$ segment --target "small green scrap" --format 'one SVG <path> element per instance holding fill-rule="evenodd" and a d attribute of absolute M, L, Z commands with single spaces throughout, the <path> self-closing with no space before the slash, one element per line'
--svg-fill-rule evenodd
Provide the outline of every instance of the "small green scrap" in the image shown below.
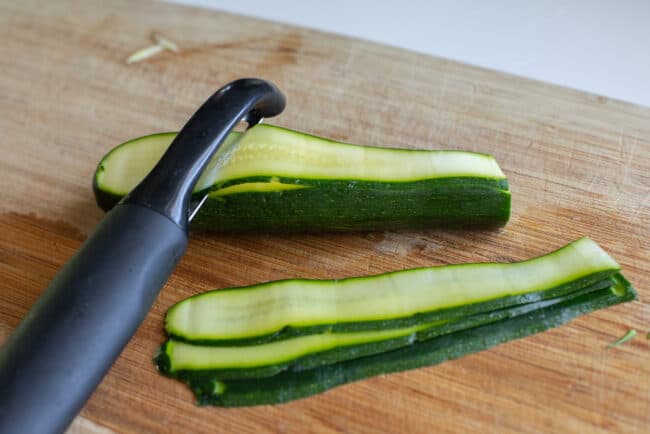
<path fill-rule="evenodd" d="M 179 52 L 178 46 L 173 42 L 158 33 L 154 33 L 150 36 L 155 43 L 136 51 L 127 58 L 125 62 L 128 64 L 139 62 L 154 56 L 165 50 L 174 52 L 175 53 Z"/>
<path fill-rule="evenodd" d="M 606 347 L 609 348 L 607 349 L 616 347 L 629 341 L 633 339 L 637 334 L 636 330 L 632 329 L 631 329 L 623 336 L 617 340 L 611 343 Z"/>
<path fill-rule="evenodd" d="M 176 53 L 180 51 L 177 45 L 173 42 L 161 35 L 155 32 L 152 36 L 158 46 L 159 46 Z"/>
<path fill-rule="evenodd" d="M 129 64 L 139 62 L 146 59 L 151 57 L 163 51 L 165 49 L 159 45 L 151 45 L 141 49 L 137 51 L 132 54 L 126 59 L 126 63 Z"/>

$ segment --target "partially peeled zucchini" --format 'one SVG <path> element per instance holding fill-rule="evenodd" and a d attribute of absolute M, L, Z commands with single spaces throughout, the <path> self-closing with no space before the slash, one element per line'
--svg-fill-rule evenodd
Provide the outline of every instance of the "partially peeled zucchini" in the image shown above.
<path fill-rule="evenodd" d="M 195 190 L 196 197 L 209 196 L 192 223 L 192 229 L 225 232 L 294 232 L 374 230 L 444 226 L 502 226 L 508 221 L 510 213 L 510 196 L 507 179 L 492 156 L 472 152 L 416 150 L 351 145 L 265 124 L 258 124 L 244 133 L 232 133 L 201 178 Z M 173 140 L 175 133 L 162 133 L 134 139 L 115 148 L 100 161 L 94 177 L 94 190 L 97 202 L 104 209 L 110 209 L 145 176 Z"/>

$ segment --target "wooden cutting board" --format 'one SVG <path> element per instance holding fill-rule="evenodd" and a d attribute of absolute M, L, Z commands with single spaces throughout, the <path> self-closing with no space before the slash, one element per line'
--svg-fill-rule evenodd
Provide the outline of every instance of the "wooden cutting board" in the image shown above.
<path fill-rule="evenodd" d="M 139 135 L 178 129 L 212 91 L 236 77 L 255 76 L 274 81 L 288 95 L 288 109 L 272 123 L 350 142 L 427 149 L 463 149 L 494 154 L 511 181 L 513 204 L 511 224 L 493 231 L 438 230 L 327 235 L 193 235 L 187 253 L 141 327 L 72 427 L 71 432 L 420 432 L 647 432 L 650 418 L 650 306 L 650 109 L 358 40 L 220 13 L 157 3 L 66 0 L 61 2 L 5 1 L 0 5 L 0 330 L 0 341 L 9 335 L 56 272 L 101 219 L 90 189 L 95 164 L 112 146 Z M 207 289 L 294 277 L 329 278 L 368 274 L 418 266 L 474 261 L 515 261 L 542 254 L 584 235 L 590 235 L 620 262 L 626 275 L 638 289 L 640 300 L 588 315 L 558 329 L 434 367 L 370 379 L 290 404 L 239 409 L 197 408 L 188 388 L 157 373 L 150 359 L 163 338 L 163 314 L 174 302 Z M 180 54 L 166 53 L 137 64 L 125 64 L 125 57 L 149 43 L 151 32 L 160 31 L 182 48 Z M 640 332 L 635 340 L 612 350 L 605 347 L 633 327 Z"/>

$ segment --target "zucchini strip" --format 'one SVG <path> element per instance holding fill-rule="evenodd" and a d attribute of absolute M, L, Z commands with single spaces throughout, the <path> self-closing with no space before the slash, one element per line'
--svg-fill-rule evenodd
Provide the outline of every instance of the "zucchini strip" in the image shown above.
<path fill-rule="evenodd" d="M 510 196 L 507 179 L 492 156 L 470 152 L 397 149 L 346 144 L 261 123 L 243 133 L 232 133 L 217 153 L 197 184 L 195 192 L 198 198 L 208 193 L 208 198 L 192 223 L 192 229 L 227 232 L 295 232 L 371 230 L 443 226 L 498 226 L 507 223 L 510 213 Z M 175 133 L 163 133 L 134 139 L 115 148 L 100 161 L 94 177 L 94 190 L 97 202 L 104 209 L 110 209 L 147 174 L 175 137 Z"/>
<path fill-rule="evenodd" d="M 337 332 L 392 329 L 441 320 L 457 318 L 531 302 L 550 299 L 574 292 L 608 278 L 620 270 L 620 266 L 590 238 L 582 238 L 544 256 L 517 263 L 493 263 L 454 265 L 414 269 L 373 276 L 333 280 L 284 280 L 246 287 L 206 292 L 181 301 L 169 310 L 166 317 L 166 331 L 175 339 L 196 343 L 208 343 L 217 345 L 243 345 L 275 341 L 292 337 L 333 331 Z"/>
<path fill-rule="evenodd" d="M 449 334 L 413 344 L 403 348 L 375 355 L 331 364 L 299 372 L 287 371 L 268 378 L 233 380 L 221 380 L 209 371 L 186 371 L 182 377 L 194 392 L 200 405 L 215 405 L 227 407 L 282 403 L 320 393 L 337 386 L 377 375 L 407 370 L 436 364 L 487 349 L 498 344 L 544 331 L 562 324 L 580 315 L 599 309 L 634 299 L 635 291 L 622 276 L 617 274 L 614 278 L 618 281 L 616 290 L 612 287 L 587 294 L 513 318 Z"/>
<path fill-rule="evenodd" d="M 259 345 L 224 347 L 220 346 L 200 345 L 169 339 L 161 348 L 155 359 L 159 370 L 167 376 L 182 378 L 184 371 L 210 371 L 216 378 L 225 379 L 260 378 L 275 375 L 285 370 L 300 371 L 355 358 L 381 353 L 409 345 L 416 341 L 422 341 L 439 336 L 521 315 L 577 297 L 581 295 L 610 287 L 615 282 L 610 278 L 567 295 L 549 300 L 530 303 L 452 320 L 443 320 L 432 323 L 425 323 L 410 327 L 377 331 L 336 333 L 332 332 L 293 338 Z"/>

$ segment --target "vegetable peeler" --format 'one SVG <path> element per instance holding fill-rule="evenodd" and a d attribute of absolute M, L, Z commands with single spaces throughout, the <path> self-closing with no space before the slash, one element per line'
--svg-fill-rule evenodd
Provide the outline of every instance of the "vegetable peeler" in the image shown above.
<path fill-rule="evenodd" d="M 0 351 L 0 433 L 62 433 L 80 410 L 142 321 L 187 247 L 189 221 L 202 202 L 192 209 L 191 194 L 201 174 L 230 131 L 242 120 L 253 126 L 263 118 L 278 115 L 285 108 L 285 97 L 273 84 L 260 79 L 249 78 L 232 81 L 212 95 L 187 122 L 158 163 L 141 183 L 107 214 L 81 248 L 57 274 Z"/>

